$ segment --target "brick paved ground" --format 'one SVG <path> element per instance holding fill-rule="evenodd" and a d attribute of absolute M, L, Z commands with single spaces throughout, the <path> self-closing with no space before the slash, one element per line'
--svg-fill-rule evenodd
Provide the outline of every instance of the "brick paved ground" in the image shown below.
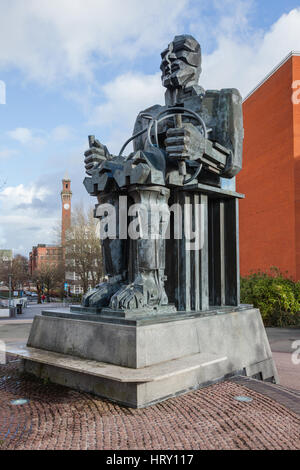
<path fill-rule="evenodd" d="M 169 449 L 173 450 L 196 449 L 300 449 L 300 417 L 272 399 L 251 390 L 239 384 L 227 382 L 172 399 L 147 409 L 135 410 L 122 407 L 96 397 L 51 384 L 46 384 L 36 379 L 26 376 L 21 377 L 17 371 L 18 361 L 11 356 L 7 365 L 0 367 L 0 444 L 2 449 L 105 449 L 109 450 L 130 449 Z M 238 395 L 245 395 L 254 399 L 251 403 L 240 403 L 232 398 Z M 21 406 L 14 406 L 9 402 L 19 398 L 28 398 L 29 403 Z"/>

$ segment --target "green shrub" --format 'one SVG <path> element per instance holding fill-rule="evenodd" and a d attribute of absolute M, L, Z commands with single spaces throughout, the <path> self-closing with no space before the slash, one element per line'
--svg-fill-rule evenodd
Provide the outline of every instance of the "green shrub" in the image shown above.
<path fill-rule="evenodd" d="M 300 282 L 295 282 L 282 273 L 279 269 L 272 267 L 269 272 L 261 272 L 253 273 L 245 278 L 241 278 L 241 303 L 251 304 L 260 309 L 265 326 L 281 327 L 300 326 Z"/>

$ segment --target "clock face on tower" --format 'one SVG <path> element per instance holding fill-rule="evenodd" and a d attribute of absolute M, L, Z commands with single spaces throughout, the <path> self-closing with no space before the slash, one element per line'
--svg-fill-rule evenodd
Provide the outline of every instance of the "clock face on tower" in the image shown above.
<path fill-rule="evenodd" d="M 70 209 L 70 205 L 67 203 L 64 204 L 64 209 L 67 210 L 69 210 Z"/>

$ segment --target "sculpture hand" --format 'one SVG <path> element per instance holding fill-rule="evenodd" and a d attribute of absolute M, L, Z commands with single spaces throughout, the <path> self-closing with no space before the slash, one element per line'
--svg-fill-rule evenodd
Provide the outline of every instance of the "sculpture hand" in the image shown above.
<path fill-rule="evenodd" d="M 109 153 L 107 147 L 103 145 L 97 140 L 96 140 L 94 136 L 90 136 L 89 139 L 90 147 L 85 153 L 85 159 L 84 161 L 85 165 L 86 173 L 90 175 L 94 169 L 98 167 L 101 163 L 109 158 Z"/>
<path fill-rule="evenodd" d="M 174 158 L 180 160 L 188 159 L 192 160 L 201 159 L 204 153 L 205 147 L 205 138 L 201 133 L 196 127 L 189 123 L 184 123 L 181 128 L 172 128 L 168 129 L 167 133 L 167 137 L 165 141 L 166 152 L 168 153 L 169 157 Z"/>

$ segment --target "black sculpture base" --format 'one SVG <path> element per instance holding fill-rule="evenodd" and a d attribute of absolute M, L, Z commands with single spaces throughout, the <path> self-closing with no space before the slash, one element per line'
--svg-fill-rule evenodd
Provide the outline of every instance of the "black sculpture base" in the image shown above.
<path fill-rule="evenodd" d="M 237 307 L 227 306 L 220 307 L 218 306 L 210 307 L 209 310 L 196 312 L 192 311 L 188 312 L 184 311 L 178 312 L 172 304 L 160 310 L 138 311 L 130 311 L 126 312 L 118 310 L 106 309 L 99 309 L 91 307 L 75 306 L 71 306 L 70 309 L 52 310 L 42 312 L 43 316 L 55 317 L 86 321 L 134 325 L 140 326 L 145 325 L 155 324 L 173 321 L 184 320 L 192 318 L 201 318 L 235 312 L 241 312 L 253 308 L 253 305 L 242 304 Z"/>
<path fill-rule="evenodd" d="M 116 310 L 109 308 L 98 309 L 91 307 L 75 306 L 71 306 L 70 311 L 72 313 L 81 314 L 85 314 L 89 315 L 94 314 L 100 315 L 102 317 L 109 317 L 123 319 L 130 319 L 161 316 L 177 314 L 177 311 L 174 305 L 169 305 L 167 306 L 153 307 L 149 307 L 138 310 Z"/>

